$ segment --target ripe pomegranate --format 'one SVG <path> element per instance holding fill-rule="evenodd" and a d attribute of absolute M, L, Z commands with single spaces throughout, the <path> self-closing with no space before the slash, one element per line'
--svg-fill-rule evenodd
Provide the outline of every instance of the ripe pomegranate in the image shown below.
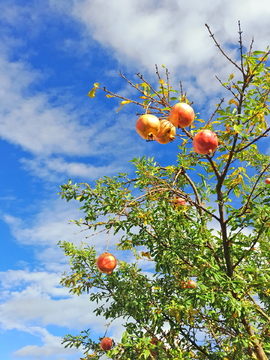
<path fill-rule="evenodd" d="M 198 153 L 199 154 L 209 154 L 213 152 L 217 149 L 218 143 L 218 137 L 213 131 L 206 129 L 198 132 L 195 136 L 193 140 L 193 145 L 194 151 Z"/>
<path fill-rule="evenodd" d="M 152 343 L 150 344 L 157 345 L 157 340 L 155 338 L 151 338 L 153 339 L 149 342 Z M 157 355 L 157 351 L 150 350 L 150 352 L 152 356 L 156 356 Z"/>
<path fill-rule="evenodd" d="M 169 120 L 175 127 L 182 128 L 188 127 L 194 120 L 195 114 L 193 108 L 189 105 L 185 103 L 176 103 L 178 104 L 174 105 L 170 112 L 169 116 Z"/>
<path fill-rule="evenodd" d="M 196 286 L 197 286 L 195 281 L 193 280 L 188 280 L 186 287 L 189 288 L 196 288 Z"/>
<path fill-rule="evenodd" d="M 104 337 L 101 341 L 100 346 L 102 350 L 106 351 L 110 350 L 110 349 L 112 346 L 112 342 L 111 338 L 107 337 Z"/>
<path fill-rule="evenodd" d="M 176 136 L 174 136 L 176 132 L 175 128 L 170 121 L 164 119 L 160 121 L 160 129 L 155 138 L 153 139 L 155 140 L 159 143 L 162 144 L 166 144 L 172 141 L 174 141 L 175 137 Z"/>
<path fill-rule="evenodd" d="M 176 201 L 177 205 L 181 205 L 182 206 L 186 205 L 186 202 L 183 198 L 179 197 L 175 199 L 177 200 Z"/>
<path fill-rule="evenodd" d="M 103 273 L 111 274 L 112 270 L 113 271 L 117 264 L 117 260 L 116 259 L 112 254 L 106 252 L 102 254 L 101 254 L 98 259 L 97 262 L 97 266 L 99 270 Z"/>
<path fill-rule="evenodd" d="M 182 289 L 189 288 L 196 288 L 196 286 L 197 286 L 195 281 L 193 280 L 188 280 L 187 282 L 185 281 L 181 281 L 179 284 Z M 177 276 L 177 272 L 175 275 L 175 277 L 178 281 L 179 280 Z"/>
<path fill-rule="evenodd" d="M 270 178 L 266 178 L 265 181 L 266 184 L 270 184 Z"/>
<path fill-rule="evenodd" d="M 139 135 L 144 139 L 149 140 L 153 140 L 155 136 L 156 136 L 160 129 L 160 123 L 159 119 L 155 116 L 150 114 L 145 114 L 140 117 L 137 121 L 136 126 L 136 130 Z"/>

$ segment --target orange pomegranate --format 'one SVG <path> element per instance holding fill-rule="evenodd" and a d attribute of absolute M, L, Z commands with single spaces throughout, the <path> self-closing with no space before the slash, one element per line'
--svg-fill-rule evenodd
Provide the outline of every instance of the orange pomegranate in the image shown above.
<path fill-rule="evenodd" d="M 186 202 L 183 198 L 179 197 L 177 198 L 176 199 L 176 204 L 179 205 L 183 206 L 186 205 Z"/>
<path fill-rule="evenodd" d="M 176 103 L 178 104 L 174 105 L 170 112 L 169 116 L 169 120 L 175 127 L 182 128 L 188 127 L 194 120 L 195 114 L 193 108 L 189 105 L 185 103 Z"/>
<path fill-rule="evenodd" d="M 112 270 L 113 271 L 117 264 L 117 261 L 115 257 L 111 254 L 107 252 L 104 252 L 106 253 L 101 254 L 98 259 L 97 262 L 97 266 L 99 270 L 103 273 L 111 274 Z"/>
<path fill-rule="evenodd" d="M 270 184 L 270 178 L 266 178 L 265 181 L 266 184 Z"/>
<path fill-rule="evenodd" d="M 159 131 L 154 139 L 155 140 L 159 143 L 162 144 L 166 144 L 172 141 L 174 141 L 175 137 L 176 136 L 174 136 L 176 132 L 175 128 L 172 124 L 171 122 L 166 119 L 164 119 L 160 121 L 160 129 Z"/>
<path fill-rule="evenodd" d="M 112 342 L 111 338 L 107 337 L 104 337 L 101 341 L 100 346 L 102 350 L 106 351 L 110 350 L 110 349 L 112 346 Z"/>
<path fill-rule="evenodd" d="M 196 286 L 197 286 L 195 281 L 193 280 L 188 280 L 186 287 L 189 288 L 196 288 Z"/>
<path fill-rule="evenodd" d="M 153 140 L 154 138 L 158 133 L 160 129 L 160 123 L 159 119 L 155 116 L 150 114 L 146 114 L 141 116 L 140 117 L 137 121 L 136 126 L 136 130 L 139 135 L 144 139 L 149 140 Z"/>
<path fill-rule="evenodd" d="M 193 145 L 194 151 L 198 153 L 199 154 L 208 154 L 212 153 L 217 149 L 218 145 L 218 137 L 213 131 L 206 129 L 199 131 L 195 136 L 193 140 Z"/>

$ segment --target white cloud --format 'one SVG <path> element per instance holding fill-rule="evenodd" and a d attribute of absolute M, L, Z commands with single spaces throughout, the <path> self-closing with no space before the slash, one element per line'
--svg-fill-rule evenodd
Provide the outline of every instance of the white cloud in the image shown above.
<path fill-rule="evenodd" d="M 49 95 L 42 93 L 30 95 L 28 88 L 34 83 L 40 80 L 42 77 L 40 73 L 32 69 L 25 62 L 9 62 L 5 57 L 0 58 L 0 72 L 2 80 L 0 86 L 0 112 L 1 116 L 0 125 L 0 136 L 4 139 L 14 144 L 22 146 L 22 148 L 35 154 L 67 153 L 71 155 L 88 154 L 90 150 L 87 144 L 95 131 L 89 127 L 81 126 L 77 123 L 76 116 L 64 103 L 61 107 L 50 104 L 50 99 Z"/>
<path fill-rule="evenodd" d="M 70 359 L 69 355 L 78 355 L 74 359 L 78 357 L 81 353 L 80 351 L 74 348 L 70 349 L 69 347 L 65 349 L 61 342 L 61 338 L 51 334 L 45 329 L 36 326 L 32 326 L 23 330 L 32 334 L 40 337 L 44 344 L 44 345 L 40 346 L 34 345 L 28 345 L 14 352 L 13 355 L 16 358 L 25 358 L 30 359 L 28 358 L 39 359 L 45 359 L 51 356 L 51 359 L 59 360 L 61 359 L 66 360 L 68 359 L 63 357 L 59 358 L 58 356 L 65 355 Z"/>
<path fill-rule="evenodd" d="M 111 112 L 107 111 L 104 117 L 104 110 L 97 106 L 94 110 L 89 110 L 90 99 L 85 96 L 84 108 L 76 109 L 74 97 L 65 89 L 64 95 L 57 90 L 52 90 L 45 92 L 32 92 L 33 85 L 44 81 L 49 74 L 42 75 L 39 71 L 35 70 L 25 61 L 10 62 L 6 56 L 1 56 L 0 61 L 0 72 L 1 76 L 0 93 L 0 137 L 43 159 L 51 155 L 85 156 L 98 158 L 117 157 L 123 152 L 123 148 L 128 150 L 126 156 L 133 149 L 138 147 L 133 136 L 136 116 L 133 121 L 127 121 L 127 115 L 124 111 L 118 118 L 118 122 L 113 122 L 116 108 Z M 82 172 L 82 176 L 89 172 L 86 165 L 86 171 L 81 165 L 70 162 L 71 173 Z M 51 168 L 57 162 L 57 168 L 60 161 L 63 170 L 62 159 L 49 159 Z M 76 172 L 75 167 L 80 167 Z"/>
<path fill-rule="evenodd" d="M 80 22 L 84 24 L 88 33 L 104 46 L 108 46 L 113 49 L 117 58 L 122 62 L 131 59 L 138 64 L 152 70 L 153 64 L 162 63 L 171 68 L 181 65 L 191 69 L 195 66 L 204 67 L 206 62 L 213 60 L 217 53 L 216 49 L 205 26 L 205 22 L 211 27 L 219 42 L 228 48 L 229 42 L 237 45 L 238 37 L 238 20 L 242 20 L 243 38 L 249 45 L 252 34 L 256 35 L 256 42 L 259 46 L 266 47 L 270 32 L 268 22 L 270 11 L 267 0 L 259 0 L 255 3 L 251 0 L 246 1 L 243 12 L 243 3 L 239 1 L 218 2 L 193 0 L 186 2 L 179 0 L 174 2 L 168 1 L 135 1 L 113 0 L 108 3 L 104 0 L 88 0 L 80 1 L 74 0 L 74 15 Z"/>
<path fill-rule="evenodd" d="M 123 164 L 124 159 L 128 160 L 146 147 L 145 142 L 139 142 L 135 128 L 136 116 L 130 116 L 124 109 L 117 117 L 117 123 L 114 120 L 117 108 L 104 114 L 104 110 L 97 106 L 94 110 L 86 109 L 90 102 L 90 98 L 85 98 L 85 109 L 73 107 L 75 101 L 67 91 L 63 97 L 57 90 L 36 93 L 30 90 L 32 86 L 44 80 L 44 75 L 33 69 L 24 61 L 11 62 L 3 56 L 0 60 L 0 72 L 1 76 L 0 91 L 0 137 L 34 155 L 33 159 L 21 158 L 22 167 L 34 175 L 50 181 L 58 181 L 67 176 L 80 176 L 87 180 L 92 180 L 101 176 L 124 171 Z M 89 163 L 74 160 L 67 161 L 63 156 L 86 157 Z M 56 97 L 56 101 L 51 100 Z"/>
<path fill-rule="evenodd" d="M 23 165 L 24 169 L 30 172 L 34 175 L 40 178 L 46 179 L 46 181 L 57 181 L 58 183 L 64 181 L 68 177 L 74 178 L 79 177 L 84 179 L 84 181 L 92 181 L 106 175 L 114 175 L 119 172 L 124 172 L 124 167 L 119 164 L 119 166 L 117 169 L 117 164 L 109 164 L 106 166 L 96 166 L 89 164 L 77 162 L 68 162 L 63 159 L 65 158 L 47 158 L 47 159 L 35 157 L 33 160 L 23 158 L 20 160 Z"/>
<path fill-rule="evenodd" d="M 72 15 L 84 28 L 81 34 L 84 49 L 86 38 L 91 42 L 92 38 L 110 51 L 112 56 L 119 61 L 120 68 L 132 67 L 137 71 L 148 70 L 147 78 L 154 84 L 156 81 L 154 64 L 165 64 L 171 72 L 171 85 L 179 90 L 179 79 L 183 82 L 184 91 L 187 91 L 189 99 L 193 101 L 196 111 L 204 105 L 209 112 L 210 105 L 214 107 L 210 115 L 211 116 L 220 97 L 218 93 L 225 92 L 215 78 L 216 74 L 225 82 L 232 72 L 237 73 L 236 68 L 224 58 L 210 37 L 205 25 L 207 23 L 215 35 L 218 42 L 232 60 L 236 61 L 240 56 L 238 49 L 238 20 L 241 20 L 243 32 L 242 36 L 244 45 L 249 48 L 252 36 L 255 35 L 254 49 L 264 50 L 268 44 L 270 33 L 268 22 L 270 10 L 266 0 L 259 0 L 255 3 L 251 0 L 245 1 L 245 11 L 243 11 L 243 4 L 240 0 L 223 2 L 219 1 L 206 1 L 192 0 L 188 2 L 178 1 L 172 2 L 168 0 L 162 1 L 135 1 L 113 0 L 109 2 L 102 0 L 73 0 L 73 8 L 69 8 L 67 15 Z M 56 10 L 59 1 L 50 0 L 51 7 Z"/>

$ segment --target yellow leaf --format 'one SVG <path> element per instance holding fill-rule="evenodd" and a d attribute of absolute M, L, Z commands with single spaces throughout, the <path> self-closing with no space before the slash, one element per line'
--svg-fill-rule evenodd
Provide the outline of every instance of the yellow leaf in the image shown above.
<path fill-rule="evenodd" d="M 236 310 L 233 316 L 235 318 L 236 318 L 238 313 L 237 312 Z"/>
<path fill-rule="evenodd" d="M 232 73 L 230 76 L 228 81 L 230 81 L 234 78 L 234 74 Z"/>
<path fill-rule="evenodd" d="M 176 315 L 175 316 L 178 323 L 180 323 L 181 322 L 180 315 L 178 311 L 176 311 Z"/>
<path fill-rule="evenodd" d="M 149 252 L 143 252 L 142 250 L 142 256 L 147 257 L 150 261 L 151 257 L 151 256 Z"/>
<path fill-rule="evenodd" d="M 99 87 L 99 83 L 94 83 L 94 88 L 90 91 L 88 95 L 90 98 L 94 98 L 95 96 L 95 92 L 98 87 Z"/>
<path fill-rule="evenodd" d="M 166 68 L 165 65 L 162 64 L 162 67 L 165 68 Z"/>
<path fill-rule="evenodd" d="M 122 107 L 126 104 L 130 103 L 132 101 L 122 101 L 121 104 L 120 108 L 117 110 L 117 114 L 119 112 Z"/>
<path fill-rule="evenodd" d="M 181 146 L 184 146 L 187 142 L 189 139 L 185 139 L 187 140 L 184 140 Z"/>
<path fill-rule="evenodd" d="M 159 81 L 161 85 L 164 85 L 164 82 L 161 78 Z"/>
<path fill-rule="evenodd" d="M 232 98 L 229 102 L 229 105 L 233 104 L 232 103 L 236 105 L 237 106 L 238 106 L 238 102 L 237 102 L 233 99 Z"/>
<path fill-rule="evenodd" d="M 227 123 L 226 128 L 226 132 L 229 133 L 230 131 L 230 127 Z"/>
<path fill-rule="evenodd" d="M 147 220 L 145 220 L 144 223 L 145 227 L 147 224 Z"/>
<path fill-rule="evenodd" d="M 88 94 L 88 95 L 90 98 L 94 98 L 95 96 L 95 94 L 96 88 L 93 88 Z"/>
<path fill-rule="evenodd" d="M 107 94 L 106 96 L 107 98 L 116 97 L 114 95 Z"/>

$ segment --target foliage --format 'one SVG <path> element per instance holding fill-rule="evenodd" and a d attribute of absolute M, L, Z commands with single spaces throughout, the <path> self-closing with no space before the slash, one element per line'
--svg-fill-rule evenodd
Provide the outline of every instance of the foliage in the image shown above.
<path fill-rule="evenodd" d="M 62 198 L 79 200 L 86 219 L 76 222 L 79 226 L 84 225 L 98 234 L 103 231 L 111 235 L 122 234 L 116 249 L 133 251 L 137 259 L 144 259 L 153 262 L 156 272 L 151 279 L 143 273 L 136 262 L 131 264 L 118 259 L 118 265 L 111 275 L 101 274 L 96 267 L 97 255 L 93 246 L 83 244 L 80 248 L 63 241 L 60 246 L 70 258 L 71 274 L 64 274 L 61 282 L 74 294 L 90 293 L 90 301 L 99 303 L 95 313 L 113 321 L 121 316 L 124 320 L 125 330 L 120 341 L 106 355 L 113 359 L 268 359 L 270 355 L 270 339 L 268 330 L 270 326 L 270 254 L 269 250 L 270 230 L 270 187 L 263 182 L 269 174 L 270 156 L 259 152 L 257 145 L 270 131 L 265 119 L 269 113 L 270 67 L 265 66 L 269 52 L 252 51 L 252 43 L 247 54 L 242 54 L 243 46 L 239 27 L 241 60 L 239 64 L 232 61 L 219 46 L 209 28 L 210 35 L 227 59 L 233 63 L 243 78 L 235 82 L 233 73 L 227 82 L 220 81 L 232 96 L 226 107 L 222 99 L 210 120 L 206 122 L 197 118 L 189 129 L 181 129 L 179 151 L 176 165 L 162 167 L 150 158 L 133 158 L 132 163 L 136 169 L 136 177 L 131 179 L 125 173 L 97 180 L 94 189 L 85 183 L 73 185 L 71 181 L 61 186 Z M 126 99 L 96 84 L 89 96 L 95 96 L 95 91 L 101 89 L 110 97 L 122 98 L 121 106 L 132 102 L 161 118 L 167 118 L 173 101 L 188 101 L 182 91 L 173 90 L 169 83 L 169 74 L 166 69 L 166 81 L 162 80 L 157 69 L 160 86 L 157 91 L 139 74 L 141 84 L 133 84 L 122 75 L 140 94 L 140 100 Z M 191 142 L 195 134 L 203 128 L 213 129 L 219 137 L 219 146 L 215 153 L 202 156 L 194 153 Z M 85 359 L 99 359 L 104 353 L 96 342 L 91 341 L 89 330 L 78 336 L 67 335 L 62 342 L 69 346 L 82 346 L 85 350 Z M 188 288 L 182 284 L 191 278 L 196 280 L 197 288 Z M 175 199 L 180 196 L 186 200 L 186 206 L 177 205 Z M 157 339 L 157 346 L 150 343 L 152 338 Z"/>

